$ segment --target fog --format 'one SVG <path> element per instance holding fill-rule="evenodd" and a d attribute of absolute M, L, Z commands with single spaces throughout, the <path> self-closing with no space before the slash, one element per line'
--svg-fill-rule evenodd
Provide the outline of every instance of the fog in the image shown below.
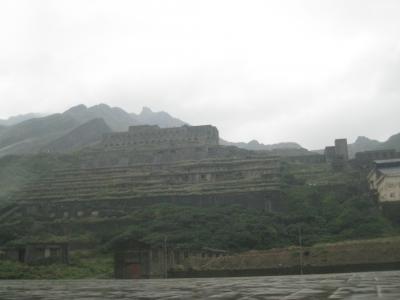
<path fill-rule="evenodd" d="M 347 137 L 351 143 L 359 134 L 382 140 L 400 131 L 398 116 L 400 108 L 400 1 L 377 0 L 253 1 L 189 1 L 120 1 L 85 0 L 73 1 L 14 1 L 2 0 L 0 6 L 0 118 L 31 112 L 53 113 L 62 111 L 80 103 L 91 105 L 102 102 L 136 113 L 144 106 L 166 111 L 172 115 L 192 124 L 212 124 L 218 127 L 222 138 L 233 141 L 246 141 L 255 139 L 267 144 L 286 141 L 295 141 L 308 148 L 316 149 L 332 143 L 334 138 Z"/>

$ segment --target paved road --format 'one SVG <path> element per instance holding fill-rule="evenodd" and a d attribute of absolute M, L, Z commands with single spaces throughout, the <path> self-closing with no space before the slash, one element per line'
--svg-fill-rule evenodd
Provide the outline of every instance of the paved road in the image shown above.
<path fill-rule="evenodd" d="M 400 272 L 382 272 L 360 273 L 317 275 L 291 276 L 224 278 L 190 279 L 146 280 L 86 280 L 64 281 L 0 281 L 0 299 L 36 300 L 75 299 L 87 300 L 98 299 L 115 299 L 119 300 L 134 299 L 257 299 L 280 299 L 284 300 L 309 299 L 358 299 L 362 300 L 375 299 L 400 299 Z"/>

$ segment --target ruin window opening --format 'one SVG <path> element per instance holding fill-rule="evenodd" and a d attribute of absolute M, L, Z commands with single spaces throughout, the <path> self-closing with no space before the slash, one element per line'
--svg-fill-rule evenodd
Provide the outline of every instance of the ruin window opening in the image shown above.
<path fill-rule="evenodd" d="M 25 262 L 25 258 L 26 250 L 25 248 L 20 248 L 18 251 L 18 258 L 19 262 L 23 262 L 21 263 Z"/>

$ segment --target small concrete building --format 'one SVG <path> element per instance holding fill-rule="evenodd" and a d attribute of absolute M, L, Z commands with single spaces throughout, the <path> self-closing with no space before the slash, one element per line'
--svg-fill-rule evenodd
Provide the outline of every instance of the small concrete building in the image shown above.
<path fill-rule="evenodd" d="M 173 274 L 179 273 L 192 268 L 200 262 L 208 261 L 210 258 L 228 255 L 227 251 L 223 250 L 208 248 L 203 248 L 197 251 L 192 250 L 172 247 L 171 245 L 159 246 L 152 246 L 145 243 L 133 240 L 125 242 L 117 246 L 114 256 L 114 276 L 118 279 L 140 279 L 163 278 L 169 277 Z"/>
<path fill-rule="evenodd" d="M 370 189 L 377 191 L 379 198 L 379 202 L 393 202 L 400 201 L 400 159 L 390 159 L 388 160 L 380 160 L 374 161 L 374 166 L 373 170 L 369 173 L 367 178 L 369 183 Z"/>
<path fill-rule="evenodd" d="M 5 247 L 0 249 L 0 259 L 18 261 L 23 263 L 34 264 L 63 263 L 68 264 L 68 244 L 64 243 L 30 243 L 25 245 L 17 247 Z"/>

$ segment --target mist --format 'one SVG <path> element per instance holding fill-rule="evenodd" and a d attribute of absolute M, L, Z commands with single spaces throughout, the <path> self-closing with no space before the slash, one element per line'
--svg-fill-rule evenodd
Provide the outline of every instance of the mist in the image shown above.
<path fill-rule="evenodd" d="M 332 143 L 333 139 L 345 137 L 351 142 L 361 134 L 380 141 L 399 131 L 398 119 L 400 88 L 398 84 L 400 73 L 400 1 L 353 1 L 94 1 L 2 1 L 0 5 L 0 88 L 1 118 L 28 112 L 52 113 L 60 112 L 80 103 L 92 105 L 102 102 L 133 112 L 139 112 L 143 106 L 165 111 L 193 125 L 212 124 L 219 128 L 221 136 L 230 141 L 247 141 L 255 139 L 266 144 L 293 140 L 310 149 L 316 149 Z"/>

